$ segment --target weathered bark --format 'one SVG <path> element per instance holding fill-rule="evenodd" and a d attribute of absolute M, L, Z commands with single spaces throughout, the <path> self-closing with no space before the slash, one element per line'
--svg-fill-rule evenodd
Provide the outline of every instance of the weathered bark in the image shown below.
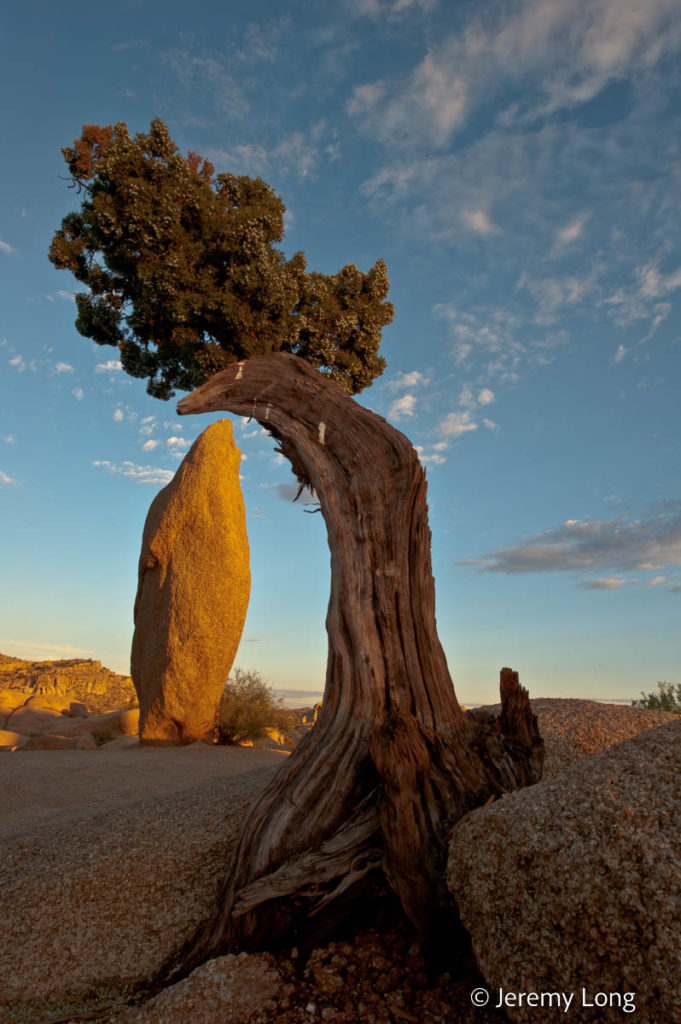
<path fill-rule="evenodd" d="M 196 962 L 225 948 L 251 948 L 275 942 L 303 921 L 307 932 L 328 915 L 340 917 L 382 879 L 395 892 L 421 944 L 426 945 L 450 919 L 453 910 L 444 880 L 447 832 L 465 812 L 504 792 L 539 779 L 544 748 L 524 689 L 511 669 L 502 670 L 502 716 L 465 713 L 458 704 L 436 629 L 425 476 L 414 449 L 406 437 L 295 356 L 279 353 L 238 363 L 217 374 L 177 405 L 180 414 L 225 410 L 255 418 L 278 440 L 299 481 L 314 488 L 326 523 L 331 556 L 331 593 L 327 616 L 329 650 L 325 694 L 317 724 L 284 765 L 249 816 L 217 916 L 198 939 L 190 959 Z"/>

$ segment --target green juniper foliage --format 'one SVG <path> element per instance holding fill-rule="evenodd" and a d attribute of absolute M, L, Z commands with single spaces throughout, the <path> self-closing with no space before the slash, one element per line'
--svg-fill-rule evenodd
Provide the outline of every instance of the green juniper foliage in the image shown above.
<path fill-rule="evenodd" d="M 177 388 L 189 391 L 232 362 L 280 350 L 300 355 L 352 394 L 359 392 L 384 371 L 385 361 L 378 353 L 383 327 L 392 322 L 394 311 L 387 299 L 389 284 L 386 264 L 380 260 L 365 274 L 350 263 L 332 276 L 308 271 L 304 254 L 297 251 L 289 261 L 275 245 L 283 238 L 284 203 L 261 178 L 214 173 L 214 167 L 195 153 L 182 156 L 161 119 L 153 120 L 148 134 L 130 135 L 125 123 L 104 127 L 87 124 L 73 146 L 62 150 L 74 185 L 84 196 L 80 209 L 67 215 L 52 241 L 48 257 L 56 267 L 70 270 L 89 290 L 77 294 L 77 331 L 99 344 L 119 347 L 123 369 L 132 376 L 147 379 L 147 392 L 167 400 Z"/>
<path fill-rule="evenodd" d="M 642 700 L 632 701 L 632 706 L 658 710 L 670 711 L 677 714 L 681 714 L 681 684 L 674 684 L 664 681 L 657 684 L 657 693 L 652 692 L 647 695 L 641 692 Z"/>

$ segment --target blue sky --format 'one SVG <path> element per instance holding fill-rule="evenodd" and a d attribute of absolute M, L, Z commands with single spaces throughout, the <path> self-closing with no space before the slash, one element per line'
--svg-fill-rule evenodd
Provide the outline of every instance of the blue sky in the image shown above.
<path fill-rule="evenodd" d="M 305 250 L 309 268 L 331 273 L 349 261 L 366 270 L 381 256 L 388 264 L 396 321 L 383 332 L 387 372 L 358 398 L 409 435 L 427 467 L 439 631 L 461 701 L 495 700 L 500 666 L 511 664 L 534 695 L 627 698 L 679 677 L 681 591 L 680 374 L 681 350 L 681 11 L 676 0 L 478 0 L 319 0 L 296 3 L 135 2 L 67 8 L 30 1 L 0 16 L 5 153 L 0 201 L 0 565 L 0 651 L 24 657 L 95 657 L 118 671 L 128 671 L 138 554 L 147 507 L 211 417 L 177 418 L 174 401 L 159 402 L 119 370 L 116 349 L 98 347 L 75 332 L 74 280 L 46 260 L 51 236 L 78 198 L 67 187 L 60 149 L 80 134 L 82 124 L 126 122 L 132 131 L 147 131 L 152 117 L 164 118 L 181 151 L 198 150 L 221 170 L 263 176 L 287 205 L 285 251 Z M 322 689 L 325 671 L 329 557 L 323 520 L 290 503 L 293 478 L 261 430 L 236 418 L 253 569 L 251 603 L 237 664 L 259 669 L 276 688 Z"/>

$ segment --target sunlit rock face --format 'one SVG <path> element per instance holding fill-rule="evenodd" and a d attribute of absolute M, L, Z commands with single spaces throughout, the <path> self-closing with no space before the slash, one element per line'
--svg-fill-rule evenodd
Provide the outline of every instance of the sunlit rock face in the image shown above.
<path fill-rule="evenodd" d="M 144 744 L 182 744 L 205 738 L 212 732 L 216 709 L 242 634 L 250 592 L 249 549 L 243 500 L 239 480 L 240 453 L 233 440 L 232 424 L 224 419 L 208 427 L 196 440 L 172 480 L 152 501 L 144 528 L 134 615 L 135 623 L 130 670 L 140 703 L 140 739 Z"/>

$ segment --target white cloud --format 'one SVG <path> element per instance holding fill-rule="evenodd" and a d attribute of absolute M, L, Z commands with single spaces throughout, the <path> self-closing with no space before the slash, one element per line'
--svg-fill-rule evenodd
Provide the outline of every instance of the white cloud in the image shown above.
<path fill-rule="evenodd" d="M 390 407 L 388 414 L 389 418 L 398 419 L 404 417 L 410 417 L 414 415 L 414 408 L 416 404 L 416 396 L 408 393 L 394 401 Z"/>
<path fill-rule="evenodd" d="M 139 466 L 127 460 L 119 464 L 113 463 L 108 460 L 93 460 L 92 464 L 97 467 L 105 468 L 108 472 L 129 477 L 137 483 L 150 484 L 166 484 L 175 476 L 172 471 L 150 466 Z"/>
<path fill-rule="evenodd" d="M 9 484 L 16 483 L 14 479 L 0 470 L 0 483 L 5 484 Z"/>
<path fill-rule="evenodd" d="M 95 368 L 95 373 L 119 372 L 123 370 L 121 360 L 109 360 L 105 362 L 97 364 Z"/>
<path fill-rule="evenodd" d="M 142 444 L 142 450 L 146 451 L 150 451 L 155 449 L 161 442 L 157 440 L 148 440 Z"/>
<path fill-rule="evenodd" d="M 84 396 L 84 392 L 82 388 L 79 387 L 72 389 L 71 393 L 79 402 Z"/>
<path fill-rule="evenodd" d="M 8 444 L 12 444 L 16 441 L 15 440 L 14 436 L 10 434 L 11 435 L 4 435 L 2 438 L 3 442 L 7 443 Z"/>
<path fill-rule="evenodd" d="M 245 439 L 264 438 L 268 438 L 269 436 L 266 430 L 260 426 L 256 426 L 249 430 L 248 428 L 249 420 L 242 418 L 241 424 L 242 438 Z"/>
<path fill-rule="evenodd" d="M 477 429 L 477 424 L 472 420 L 470 412 L 466 411 L 460 412 L 451 412 L 441 421 L 437 428 L 439 436 L 443 439 L 456 438 L 466 433 Z"/>
<path fill-rule="evenodd" d="M 120 408 L 116 408 L 113 414 L 113 418 L 115 422 L 120 422 L 124 420 L 124 411 Z"/>
<path fill-rule="evenodd" d="M 556 244 L 558 248 L 563 248 L 579 239 L 583 233 L 586 217 L 582 215 L 563 226 L 556 234 Z"/>
<path fill-rule="evenodd" d="M 422 372 L 415 370 L 406 373 L 400 372 L 394 380 L 390 381 L 388 386 L 395 391 L 403 388 L 409 389 L 421 385 L 427 384 L 428 380 Z"/>
<path fill-rule="evenodd" d="M 54 369 L 56 374 L 69 373 L 74 373 L 74 368 L 70 364 L 63 362 L 57 362 Z"/>
<path fill-rule="evenodd" d="M 419 457 L 420 462 L 426 465 L 436 465 L 443 464 L 447 461 L 446 457 L 436 452 L 429 454 L 425 454 L 423 446 L 415 446 L 415 449 Z"/>
<path fill-rule="evenodd" d="M 646 587 L 655 587 L 660 585 L 666 582 L 666 576 L 658 575 L 651 579 L 646 582 Z"/>
<path fill-rule="evenodd" d="M 461 217 L 468 228 L 475 233 L 484 236 L 496 233 L 499 229 L 492 221 L 488 213 L 482 209 L 469 210 L 464 208 L 461 212 Z"/>
<path fill-rule="evenodd" d="M 638 278 L 641 295 L 647 298 L 654 298 L 662 296 L 681 287 L 681 267 L 666 275 L 660 273 L 658 265 L 654 264 L 649 264 L 636 269 L 636 274 Z"/>
<path fill-rule="evenodd" d="M 65 290 L 57 290 L 57 296 L 62 299 L 70 301 L 75 302 L 75 293 Z"/>
<path fill-rule="evenodd" d="M 23 372 L 26 368 L 26 364 L 21 356 L 17 355 L 9 360 L 9 365 L 14 367 L 18 372 Z"/>
<path fill-rule="evenodd" d="M 477 400 L 479 404 L 485 406 L 490 404 L 495 401 L 495 394 L 490 388 L 484 388 L 479 392 Z"/>
<path fill-rule="evenodd" d="M 190 447 L 191 441 L 178 436 L 172 436 L 166 440 L 166 445 L 171 448 L 180 449 L 186 449 Z"/>
<path fill-rule="evenodd" d="M 613 363 L 618 363 L 622 361 L 625 357 L 628 350 L 623 344 L 620 344 L 613 358 Z"/>
<path fill-rule="evenodd" d="M 483 424 L 488 430 L 492 431 L 496 431 L 499 429 L 497 424 L 492 420 L 488 418 L 483 418 Z"/>
<path fill-rule="evenodd" d="M 5 242 L 0 240 L 0 251 L 8 255 L 12 255 L 16 253 L 16 250 L 12 246 Z"/>

